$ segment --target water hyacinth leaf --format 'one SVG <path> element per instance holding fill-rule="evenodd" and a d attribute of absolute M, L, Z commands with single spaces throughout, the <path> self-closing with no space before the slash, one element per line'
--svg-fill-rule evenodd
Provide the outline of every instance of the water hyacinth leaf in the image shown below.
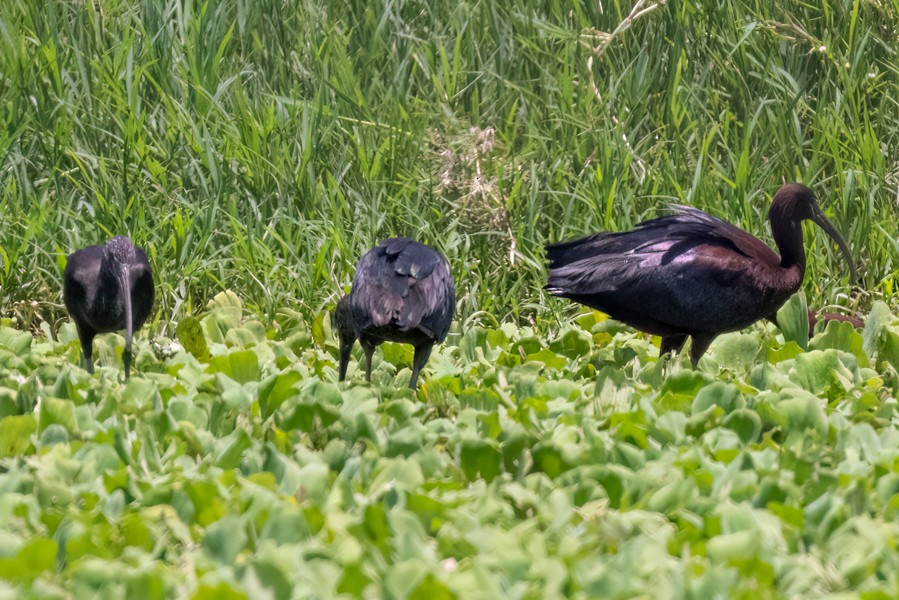
<path fill-rule="evenodd" d="M 260 371 L 259 362 L 256 353 L 250 350 L 236 350 L 226 355 L 216 356 L 212 357 L 209 361 L 209 366 L 210 372 L 220 372 L 241 384 L 258 380 L 260 376 Z"/>
<path fill-rule="evenodd" d="M 55 424 L 59 425 L 65 428 L 68 432 L 73 433 L 77 431 L 77 426 L 75 412 L 75 406 L 73 402 L 50 397 L 43 400 L 41 407 L 39 425 L 39 431 L 43 431 L 49 426 Z"/>
<path fill-rule="evenodd" d="M 792 296 L 788 300 L 777 312 L 777 323 L 784 336 L 785 342 L 795 342 L 802 350 L 807 350 L 809 337 L 808 322 L 808 308 L 804 292 L 800 291 Z"/>
<path fill-rule="evenodd" d="M 803 348 L 795 342 L 790 341 L 779 348 L 770 348 L 768 351 L 767 358 L 770 363 L 775 364 L 794 358 L 804 352 Z"/>
<path fill-rule="evenodd" d="M 243 308 L 242 303 L 238 295 L 230 290 L 226 290 L 217 294 L 207 303 L 206 310 L 216 314 L 225 319 L 234 327 L 239 326 Z"/>
<path fill-rule="evenodd" d="M 567 364 L 567 360 L 563 357 L 558 355 L 548 348 L 544 348 L 539 351 L 527 355 L 527 360 L 543 363 L 546 368 L 557 370 L 562 369 Z"/>
<path fill-rule="evenodd" d="M 468 439 L 462 441 L 460 452 L 460 462 L 463 470 L 470 481 L 480 476 L 488 482 L 501 473 L 502 456 L 500 450 L 492 440 Z"/>
<path fill-rule="evenodd" d="M 396 367 L 407 366 L 411 366 L 414 354 L 414 350 L 410 345 L 387 342 L 380 346 L 384 361 Z"/>
<path fill-rule="evenodd" d="M 592 345 L 592 337 L 586 332 L 581 329 L 566 327 L 554 341 L 550 343 L 549 349 L 555 353 L 562 355 L 570 359 L 576 359 L 589 353 Z"/>
<path fill-rule="evenodd" d="M 6 349 L 18 356 L 23 356 L 29 352 L 31 348 L 33 338 L 27 331 L 21 331 L 5 326 L 0 326 L 0 349 Z"/>
<path fill-rule="evenodd" d="M 239 553 L 246 545 L 248 540 L 242 519 L 236 516 L 227 516 L 208 526 L 203 537 L 203 548 L 209 557 L 223 565 L 229 565 L 233 563 Z"/>
<path fill-rule="evenodd" d="M 821 351 L 814 351 L 798 356 L 795 360 L 795 374 L 792 378 L 796 383 L 806 390 L 811 391 L 822 390 L 831 384 L 836 373 L 843 372 L 851 376 L 841 362 L 839 352 L 832 349 Z"/>
<path fill-rule="evenodd" d="M 736 333 L 730 333 L 718 337 L 711 348 L 714 357 L 721 367 L 735 369 L 746 369 L 754 363 L 761 349 L 760 340 L 755 335 Z"/>
<path fill-rule="evenodd" d="M 474 326 L 467 329 L 464 333 L 459 343 L 459 347 L 465 358 L 469 361 L 476 361 L 478 358 L 477 349 L 480 349 L 482 353 L 486 355 L 488 350 L 488 332 L 485 328 L 478 326 Z"/>
<path fill-rule="evenodd" d="M 783 397 L 777 405 L 777 410 L 787 417 L 788 431 L 800 433 L 810 430 L 816 431 L 823 439 L 827 434 L 828 424 L 823 408 L 823 402 L 818 398 L 810 393 L 795 389 L 782 391 Z"/>
<path fill-rule="evenodd" d="M 299 394 L 295 386 L 302 379 L 302 375 L 298 371 L 290 370 L 269 377 L 261 382 L 258 391 L 258 398 L 260 410 L 263 418 L 267 418 L 276 411 L 279 406 L 290 397 Z"/>
<path fill-rule="evenodd" d="M 47 539 L 34 539 L 25 543 L 18 551 L 15 556 L 7 557 L 0 557 L 0 579 L 25 583 L 29 583 L 43 573 L 55 568 L 57 545 L 55 541 Z"/>
<path fill-rule="evenodd" d="M 66 428 L 58 424 L 51 424 L 41 431 L 40 442 L 41 448 L 46 448 L 56 444 L 69 442 L 69 434 Z"/>
<path fill-rule="evenodd" d="M 887 331 L 882 337 L 882 341 L 878 350 L 879 356 L 884 360 L 888 362 L 899 372 L 899 334 L 892 331 Z"/>
<path fill-rule="evenodd" d="M 751 410 L 744 408 L 738 408 L 726 416 L 723 422 L 723 426 L 732 430 L 736 433 L 744 444 L 747 444 L 758 440 L 762 429 L 762 424 L 761 419 L 757 413 Z"/>
<path fill-rule="evenodd" d="M 872 356 L 878 350 L 879 342 L 885 329 L 895 320 L 888 306 L 884 302 L 876 301 L 872 306 L 865 319 L 865 323 L 863 331 L 864 347 L 864 351 L 868 356 Z"/>
<path fill-rule="evenodd" d="M 233 585 L 226 583 L 219 583 L 214 585 L 205 584 L 201 584 L 195 593 L 191 596 L 191 600 L 250 600 L 247 594 L 237 589 Z"/>
<path fill-rule="evenodd" d="M 745 406 L 745 402 L 739 390 L 736 386 L 722 382 L 714 382 L 700 389 L 696 395 L 691 408 L 691 413 L 695 415 L 703 412 L 712 406 L 719 406 L 727 413 Z"/>
<path fill-rule="evenodd" d="M 239 466 L 242 453 L 253 445 L 248 433 L 242 429 L 238 429 L 221 440 L 220 447 L 221 448 L 215 459 L 215 464 L 220 467 L 226 469 L 233 469 Z"/>
<path fill-rule="evenodd" d="M 10 457 L 19 456 L 26 453 L 32 446 L 31 439 L 31 435 L 37 431 L 38 425 L 37 421 L 33 415 L 10 416 L 0 419 L 0 457 Z"/>
<path fill-rule="evenodd" d="M 242 305 L 238 297 L 230 289 L 218 294 L 207 303 L 207 313 L 201 320 L 201 325 L 207 339 L 215 343 L 223 343 L 229 331 L 240 326 L 242 311 Z"/>
<path fill-rule="evenodd" d="M 201 361 L 207 361 L 210 355 L 206 339 L 200 322 L 197 318 L 190 316 L 186 316 L 181 319 L 176 328 L 176 337 L 184 349 Z"/>
<path fill-rule="evenodd" d="M 868 367 L 868 357 L 863 348 L 864 340 L 861 334 L 855 329 L 851 323 L 832 321 L 827 324 L 824 332 L 815 336 L 810 342 L 809 347 L 814 350 L 821 350 L 834 349 L 853 354 L 858 360 L 860 366 Z"/>
<path fill-rule="evenodd" d="M 318 312 L 313 320 L 311 328 L 311 333 L 312 339 L 317 346 L 324 347 L 326 338 L 325 331 L 325 323 L 327 322 L 328 312 Z"/>

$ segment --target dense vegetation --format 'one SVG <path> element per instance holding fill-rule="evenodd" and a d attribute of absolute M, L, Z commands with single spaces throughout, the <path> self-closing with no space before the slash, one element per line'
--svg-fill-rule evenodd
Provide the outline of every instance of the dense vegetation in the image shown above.
<path fill-rule="evenodd" d="M 845 287 L 845 268 L 816 231 L 808 283 L 811 303 L 832 302 L 869 307 L 872 296 L 892 298 L 897 270 L 897 136 L 899 132 L 899 8 L 893 3 L 649 3 L 629 3 L 364 1 L 133 1 L 81 2 L 14 0 L 0 6 L 0 249 L 0 301 L 26 324 L 59 318 L 60 263 L 72 248 L 126 232 L 148 251 L 161 288 L 158 317 L 164 323 L 194 312 L 224 287 L 237 291 L 251 310 L 270 319 L 284 305 L 313 315 L 347 282 L 359 252 L 392 233 L 412 233 L 444 250 L 459 279 L 461 318 L 482 311 L 523 322 L 560 307 L 542 293 L 542 243 L 589 231 L 626 228 L 673 200 L 706 208 L 763 237 L 769 197 L 784 179 L 810 183 L 861 261 L 863 277 L 855 293 Z"/>
<path fill-rule="evenodd" d="M 848 595 L 890 599 L 899 587 L 899 430 L 896 426 L 899 350 L 896 290 L 899 268 L 899 2 L 598 2 L 359 0 L 196 0 L 5 0 L 0 9 L 0 598 L 405 598 L 761 598 Z M 784 179 L 808 183 L 858 259 L 861 279 L 851 287 L 840 255 L 821 231 L 808 227 L 810 260 L 805 289 L 780 312 L 782 331 L 768 322 L 718 339 L 697 369 L 657 360 L 657 340 L 545 295 L 542 244 L 589 231 L 627 228 L 673 201 L 697 205 L 768 240 L 764 221 L 771 196 Z M 392 234 L 411 234 L 438 247 L 450 260 L 457 280 L 458 316 L 446 344 L 436 349 L 417 393 L 407 390 L 411 349 L 387 343 L 376 353 L 373 385 L 364 385 L 354 360 L 348 385 L 335 384 L 336 343 L 324 311 L 348 283 L 360 252 Z M 60 303 L 61 270 L 71 249 L 126 233 L 148 252 L 157 279 L 157 310 L 136 344 L 136 376 L 121 383 L 121 337 L 112 334 L 96 340 L 97 376 L 80 369 L 78 341 Z M 804 331 L 806 298 L 813 307 L 835 304 L 867 314 L 864 331 L 836 322 L 809 340 Z"/>

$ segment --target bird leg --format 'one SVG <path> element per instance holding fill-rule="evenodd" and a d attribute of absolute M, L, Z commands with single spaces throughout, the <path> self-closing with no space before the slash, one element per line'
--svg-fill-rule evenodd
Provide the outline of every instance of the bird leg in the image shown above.
<path fill-rule="evenodd" d="M 717 335 L 716 333 L 705 333 L 703 334 L 695 334 L 691 336 L 691 360 L 694 370 L 697 366 L 699 361 Z"/>
<path fill-rule="evenodd" d="M 362 346 L 366 359 L 366 381 L 371 382 L 372 358 L 376 345 L 372 341 L 366 338 L 360 338 L 360 345 Z"/>
<path fill-rule="evenodd" d="M 95 336 L 93 332 L 84 330 L 80 327 L 77 327 L 83 355 L 83 367 L 87 370 L 89 374 L 93 374 L 94 370 L 92 358 L 92 343 Z"/>
<path fill-rule="evenodd" d="M 675 353 L 680 351 L 685 343 L 688 335 L 672 335 L 670 336 L 664 336 L 661 338 L 660 353 L 660 358 L 667 353 Z"/>
<path fill-rule="evenodd" d="M 417 382 L 420 371 L 428 361 L 433 347 L 433 342 L 414 347 L 414 353 L 412 374 L 409 385 L 411 389 L 415 390 L 417 386 Z"/>

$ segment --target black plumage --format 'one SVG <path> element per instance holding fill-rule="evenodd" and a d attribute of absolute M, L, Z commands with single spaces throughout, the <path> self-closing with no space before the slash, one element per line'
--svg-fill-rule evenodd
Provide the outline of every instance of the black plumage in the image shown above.
<path fill-rule="evenodd" d="M 426 363 L 435 344 L 445 340 L 453 317 L 455 304 L 454 285 L 448 262 L 438 252 L 426 245 L 403 237 L 384 240 L 360 259 L 356 267 L 351 293 L 339 301 L 331 318 L 340 338 L 340 356 L 339 379 L 344 380 L 353 342 L 358 338 L 366 356 L 366 380 L 370 382 L 372 354 L 377 345 L 385 341 L 411 344 L 414 348 L 412 375 L 409 387 L 415 389 L 420 371 Z"/>
<path fill-rule="evenodd" d="M 661 352 L 678 351 L 688 338 L 692 337 L 691 356 L 694 366 L 717 335 L 743 328 L 761 319 L 772 316 L 801 285 L 806 263 L 801 222 L 807 218 L 822 227 L 837 243 L 846 257 L 854 278 L 854 269 L 847 245 L 820 210 L 810 189 L 800 184 L 786 184 L 775 194 L 769 214 L 773 237 L 780 251 L 780 256 L 758 239 L 733 225 L 692 207 L 672 205 L 673 214 L 641 222 L 635 230 L 618 233 L 599 233 L 577 240 L 548 245 L 546 249 L 549 266 L 548 289 L 554 294 L 597 309 L 637 329 L 662 337 Z"/>
<path fill-rule="evenodd" d="M 125 349 L 123 355 L 126 380 L 130 375 L 133 331 L 140 329 L 151 313 L 155 291 L 151 270 L 146 254 L 126 237 L 116 236 L 101 246 L 89 246 L 74 252 L 68 257 L 64 275 L 63 299 L 66 307 L 77 327 L 87 370 L 93 374 L 92 343 L 95 335 L 125 329 Z"/>

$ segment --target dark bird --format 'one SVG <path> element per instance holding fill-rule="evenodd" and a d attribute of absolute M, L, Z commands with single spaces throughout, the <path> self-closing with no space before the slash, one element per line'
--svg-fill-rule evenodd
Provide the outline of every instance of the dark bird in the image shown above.
<path fill-rule="evenodd" d="M 854 281 L 854 266 L 846 243 L 821 211 L 811 190 L 803 185 L 792 183 L 781 187 L 775 195 L 768 215 L 774 240 L 780 252 L 780 256 L 758 239 L 733 225 L 692 207 L 672 205 L 673 214 L 642 222 L 632 231 L 616 233 L 598 233 L 581 239 L 548 245 L 546 249 L 549 264 L 548 291 L 601 311 L 637 329 L 662 337 L 661 354 L 681 349 L 688 336 L 692 339 L 691 356 L 694 367 L 717 335 L 746 327 L 759 320 L 773 315 L 802 284 L 806 263 L 801 222 L 807 219 L 819 225 L 838 245 L 845 256 Z"/>
<path fill-rule="evenodd" d="M 340 299 L 332 315 L 332 322 L 337 330 L 340 342 L 339 380 L 344 381 L 353 343 L 358 338 L 366 356 L 366 380 L 370 382 L 372 355 L 377 345 L 385 341 L 411 344 L 414 348 L 413 368 L 409 387 L 415 390 L 420 371 L 430 356 L 433 346 L 446 338 L 454 314 L 455 298 L 453 280 L 447 260 L 429 246 L 410 239 L 401 237 L 387 239 L 361 257 L 357 265 L 350 294 Z"/>
<path fill-rule="evenodd" d="M 65 267 L 63 297 L 65 305 L 77 328 L 88 372 L 93 373 L 92 344 L 95 335 L 125 329 L 125 349 L 123 355 L 126 380 L 130 375 L 133 332 L 141 327 L 150 315 L 155 291 L 151 269 L 146 255 L 142 249 L 135 247 L 127 237 L 115 236 L 103 246 L 89 246 L 76 251 L 69 256 Z"/>

